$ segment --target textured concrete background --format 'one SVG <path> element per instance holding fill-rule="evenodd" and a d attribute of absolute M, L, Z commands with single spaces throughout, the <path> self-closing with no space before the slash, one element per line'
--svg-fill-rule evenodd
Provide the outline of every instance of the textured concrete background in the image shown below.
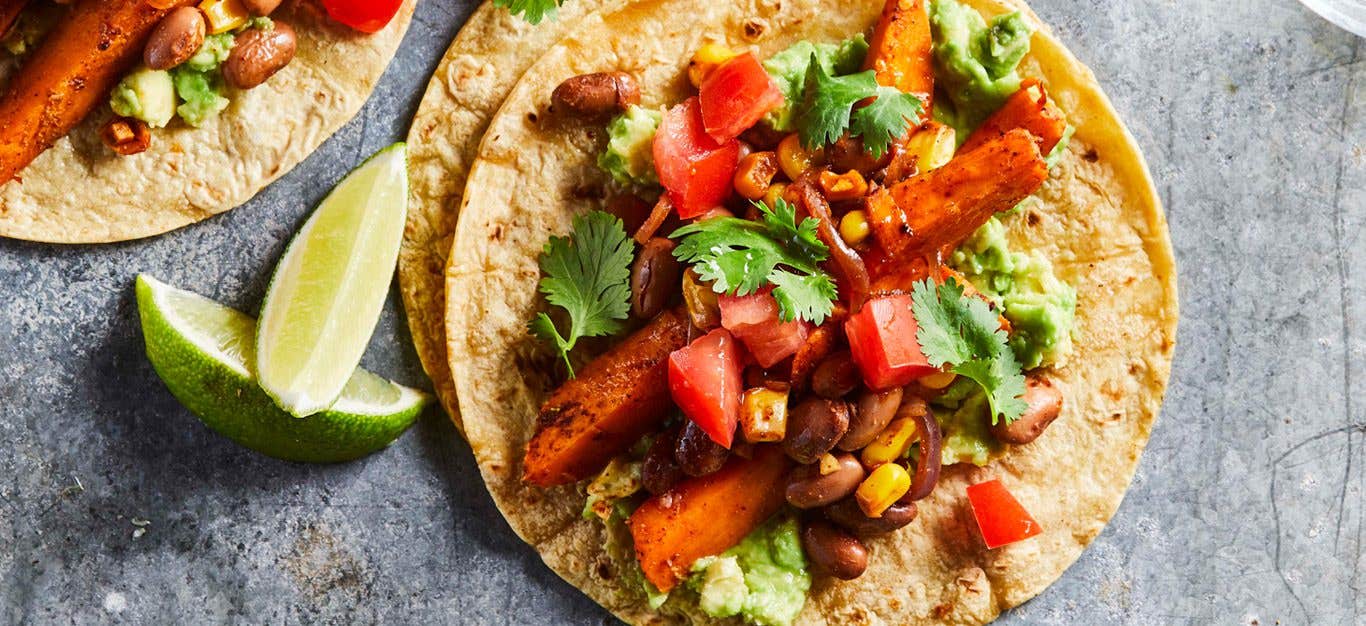
<path fill-rule="evenodd" d="M 1063 579 L 1003 621 L 1024 624 L 1366 624 L 1366 594 L 1362 594 L 1366 424 L 1353 382 L 1366 381 L 1366 247 L 1357 242 L 1366 224 L 1366 70 L 1360 42 L 1288 0 L 1035 0 L 1036 9 L 1100 78 L 1144 148 L 1162 190 L 1181 266 L 1183 316 L 1174 379 L 1164 412 L 1132 488 L 1114 521 Z M 144 358 L 133 299 L 132 278 L 140 271 L 253 311 L 284 243 L 327 188 L 364 157 L 401 137 L 434 62 L 471 9 L 471 2 L 425 1 L 403 48 L 365 112 L 302 166 L 242 209 L 156 240 L 104 247 L 60 248 L 0 240 L 0 623 L 552 623 L 599 624 L 608 615 L 548 572 L 502 521 L 478 480 L 470 452 L 443 416 L 430 415 L 388 451 L 339 467 L 307 467 L 262 458 L 207 431 L 166 392 Z M 423 384 L 399 310 L 390 303 L 365 364 L 406 383 Z"/>

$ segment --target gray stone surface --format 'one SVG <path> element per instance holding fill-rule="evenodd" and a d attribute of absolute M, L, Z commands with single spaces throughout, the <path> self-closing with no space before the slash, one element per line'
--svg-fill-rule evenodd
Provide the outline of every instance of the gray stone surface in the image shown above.
<path fill-rule="evenodd" d="M 1181 267 L 1183 315 L 1173 385 L 1135 483 L 1114 521 L 1064 578 L 1003 621 L 1021 624 L 1366 624 L 1366 594 L 1362 594 L 1366 424 L 1354 386 L 1366 380 L 1366 247 L 1358 242 L 1366 222 L 1366 72 L 1360 42 L 1288 0 L 1036 0 L 1035 8 L 1101 79 L 1148 155 L 1166 203 Z M 501 520 L 478 479 L 469 449 L 441 415 L 430 415 L 388 451 L 348 466 L 310 467 L 264 459 L 209 432 L 171 398 L 144 359 L 133 300 L 132 277 L 142 271 L 252 311 L 283 245 L 324 191 L 362 158 L 402 136 L 426 77 L 471 7 L 471 2 L 424 1 L 404 47 L 363 114 L 299 168 L 242 209 L 155 240 L 102 247 L 64 248 L 0 241 L 0 623 L 603 623 L 609 616 L 547 571 Z M 394 297 L 365 360 L 370 368 L 413 384 L 423 380 Z"/>

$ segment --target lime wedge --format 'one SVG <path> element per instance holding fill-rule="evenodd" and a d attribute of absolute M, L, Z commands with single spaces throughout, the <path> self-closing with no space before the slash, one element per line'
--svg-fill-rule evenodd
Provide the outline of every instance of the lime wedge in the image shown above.
<path fill-rule="evenodd" d="M 259 386 L 251 372 L 256 324 L 251 317 L 198 295 L 174 288 L 145 275 L 138 277 L 136 291 L 148 357 L 160 377 L 178 399 L 212 429 L 246 447 L 279 459 L 303 462 L 328 463 L 356 459 L 386 447 L 413 423 L 430 401 L 428 394 L 387 381 L 360 368 L 353 373 L 341 396 L 331 409 L 305 419 L 295 418 L 279 408 Z"/>
<path fill-rule="evenodd" d="M 286 411 L 301 418 L 331 408 L 358 365 L 377 323 L 395 271 L 406 214 L 408 198 L 406 147 L 402 142 L 381 151 L 348 175 L 324 200 L 290 244 L 276 270 L 264 301 L 257 335 L 255 368 L 261 387 Z"/>

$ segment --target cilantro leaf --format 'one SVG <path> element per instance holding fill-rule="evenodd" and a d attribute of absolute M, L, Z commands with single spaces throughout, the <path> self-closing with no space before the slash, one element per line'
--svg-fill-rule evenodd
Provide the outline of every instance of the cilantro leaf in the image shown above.
<path fill-rule="evenodd" d="M 850 131 L 851 135 L 862 137 L 865 150 L 875 159 L 880 159 L 887 151 L 894 140 L 903 136 L 921 116 L 923 112 L 923 104 L 919 98 L 890 87 L 878 86 L 876 99 L 853 113 Z"/>
<path fill-rule="evenodd" d="M 1008 336 L 1000 327 L 999 315 L 983 300 L 966 294 L 963 286 L 952 278 L 937 286 L 928 278 L 912 286 L 912 307 L 918 326 L 916 338 L 930 363 L 937 367 L 949 366 L 951 371 L 975 382 L 986 393 L 992 413 L 992 423 L 1002 418 L 1008 423 L 1018 419 L 1027 406 L 1021 398 L 1025 391 L 1025 381 L 1021 366 L 1007 343 Z"/>
<path fill-rule="evenodd" d="M 574 377 L 574 372 L 568 356 L 580 338 L 609 335 L 620 331 L 629 311 L 630 286 L 629 279 L 634 250 L 620 219 L 602 211 L 595 211 L 574 219 L 571 237 L 551 237 L 538 260 L 544 276 L 539 287 L 550 303 L 567 310 L 570 321 L 568 332 L 562 335 L 548 315 L 541 312 L 529 325 L 529 331 L 554 346 Z"/>
<path fill-rule="evenodd" d="M 681 240 L 673 254 L 682 262 L 692 264 L 702 280 L 712 282 L 714 292 L 735 295 L 750 295 L 769 285 L 774 286 L 773 294 L 779 305 L 781 320 L 803 319 L 819 325 L 831 314 L 837 291 L 834 281 L 818 264 L 828 258 L 829 250 L 816 235 L 818 221 L 809 217 L 797 223 L 795 207 L 780 199 L 772 209 L 761 203 L 755 203 L 763 215 L 761 222 L 729 217 L 715 218 L 688 224 L 669 236 Z"/>
<path fill-rule="evenodd" d="M 875 71 L 870 71 L 839 77 L 831 76 L 814 55 L 808 71 L 803 102 L 798 111 L 798 128 L 802 144 L 810 150 L 836 142 L 850 126 L 853 106 L 862 100 L 875 96 L 879 91 Z"/>
<path fill-rule="evenodd" d="M 537 25 L 548 18 L 552 20 L 556 18 L 558 8 L 566 0 L 493 0 L 494 5 L 508 9 L 514 15 L 520 15 L 529 23 Z"/>

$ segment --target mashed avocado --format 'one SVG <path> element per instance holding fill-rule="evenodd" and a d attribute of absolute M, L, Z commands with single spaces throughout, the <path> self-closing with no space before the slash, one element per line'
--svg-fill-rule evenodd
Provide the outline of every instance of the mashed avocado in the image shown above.
<path fill-rule="evenodd" d="M 800 543 L 798 521 L 790 515 L 781 515 L 770 520 L 751 533 L 739 544 L 719 556 L 700 559 L 694 566 L 687 584 L 699 594 L 699 607 L 711 617 L 722 618 L 741 616 L 748 622 L 762 626 L 785 626 L 793 623 L 805 603 L 811 580 Z"/>
<path fill-rule="evenodd" d="M 1006 452 L 1006 446 L 998 441 L 991 433 L 989 427 L 989 407 L 985 395 L 975 383 L 960 378 L 945 396 L 966 395 L 961 400 L 941 398 L 937 404 L 948 404 L 951 408 L 935 411 L 935 415 L 940 424 L 943 437 L 941 445 L 943 465 L 970 463 L 981 467 Z"/>
<path fill-rule="evenodd" d="M 932 0 L 930 15 L 938 79 L 953 107 L 937 106 L 935 112 L 940 121 L 954 126 L 962 140 L 1009 96 L 1019 89 L 1021 80 L 1015 68 L 1028 52 L 1033 29 L 1019 12 L 998 16 L 989 23 L 975 10 L 954 0 Z"/>
<path fill-rule="evenodd" d="M 217 72 L 200 72 L 184 68 L 176 68 L 170 71 L 174 79 L 176 93 L 183 103 L 176 109 L 177 114 L 189 125 L 199 127 L 226 108 L 230 101 L 222 95 L 223 81 Z"/>
<path fill-rule="evenodd" d="M 126 76 L 114 89 L 111 95 L 111 107 L 115 113 L 121 116 L 139 119 L 154 128 L 163 128 L 169 123 L 176 111 L 175 85 L 169 72 L 153 70 L 143 67 Z"/>
<path fill-rule="evenodd" d="M 950 260 L 950 264 L 965 275 L 976 288 L 999 305 L 1012 326 L 1009 343 L 1025 370 L 1036 368 L 1046 363 L 1061 363 L 1072 351 L 1071 335 L 1075 321 L 1076 293 L 1074 288 L 1057 278 L 1048 259 L 1036 253 L 1025 254 L 1011 251 L 1005 235 L 1005 227 L 998 218 L 992 218 L 956 250 Z"/>
<path fill-rule="evenodd" d="M 199 72 L 209 72 L 218 70 L 222 63 L 226 61 L 235 43 L 235 37 L 233 33 L 223 33 L 207 36 L 199 50 L 180 67 Z"/>
<path fill-rule="evenodd" d="M 598 158 L 599 167 L 612 176 L 614 180 L 623 185 L 646 186 L 658 184 L 653 157 L 653 140 L 662 118 L 661 112 L 633 105 L 606 126 L 609 138 L 607 148 Z"/>
<path fill-rule="evenodd" d="M 764 118 L 776 130 L 785 132 L 793 130 L 793 106 L 800 101 L 804 92 L 806 79 L 813 54 L 822 66 L 831 75 L 838 76 L 857 72 L 862 65 L 870 46 L 861 34 L 837 44 L 814 44 L 809 41 L 801 41 L 770 57 L 763 65 L 785 96 L 785 104 Z"/>

